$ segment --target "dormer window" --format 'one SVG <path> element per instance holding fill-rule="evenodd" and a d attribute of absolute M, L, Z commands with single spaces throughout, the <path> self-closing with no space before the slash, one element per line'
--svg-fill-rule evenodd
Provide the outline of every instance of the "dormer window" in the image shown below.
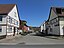
<path fill-rule="evenodd" d="M 56 10 L 57 14 L 61 14 L 61 8 L 56 8 Z"/>

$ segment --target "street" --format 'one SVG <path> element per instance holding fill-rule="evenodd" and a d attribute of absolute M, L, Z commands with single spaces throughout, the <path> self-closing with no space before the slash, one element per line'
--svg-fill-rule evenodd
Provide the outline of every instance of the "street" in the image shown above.
<path fill-rule="evenodd" d="M 35 34 L 36 33 L 31 33 L 25 36 L 22 36 L 20 35 L 14 38 L 12 38 L 4 39 L 0 40 L 0 48 L 64 48 L 64 39 L 54 39 L 43 37 L 38 36 L 34 36 Z"/>
<path fill-rule="evenodd" d="M 30 33 L 32 34 L 29 34 L 25 36 L 23 36 L 23 38 L 25 42 L 26 45 L 48 45 L 53 44 L 51 45 L 56 44 L 64 44 L 64 39 L 54 39 L 45 37 L 35 36 L 34 37 L 35 33 Z M 58 38 L 56 37 L 55 37 L 53 38 Z"/>
<path fill-rule="evenodd" d="M 0 40 L 0 45 L 31 45 L 29 46 L 34 45 L 59 45 L 63 44 L 64 46 L 64 39 L 55 39 L 44 37 L 39 36 L 35 36 L 35 33 L 31 33 L 25 36 L 19 35 L 17 37 L 11 38 L 13 37 L 7 37 L 9 38 Z M 56 38 L 55 36 L 54 38 Z"/>
<path fill-rule="evenodd" d="M 0 45 L 0 48 L 64 48 L 64 45 L 7 45 L 9 46 L 4 45 Z"/>

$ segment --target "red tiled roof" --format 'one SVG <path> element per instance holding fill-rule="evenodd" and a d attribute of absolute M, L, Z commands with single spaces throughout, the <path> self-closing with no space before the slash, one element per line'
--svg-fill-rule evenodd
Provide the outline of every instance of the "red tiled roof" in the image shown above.
<path fill-rule="evenodd" d="M 64 7 L 51 7 L 55 13 L 59 16 L 64 16 L 64 13 L 62 14 L 63 13 L 59 14 L 56 12 L 56 8 L 64 9 Z M 62 11 L 61 10 L 61 12 L 62 12 Z"/>
<path fill-rule="evenodd" d="M 57 14 L 56 9 L 57 8 L 64 9 L 64 7 L 51 7 L 50 10 L 49 17 L 47 21 L 49 21 L 50 16 L 51 12 L 52 9 L 56 14 L 58 16 L 64 16 L 64 12 L 60 14 Z"/>
<path fill-rule="evenodd" d="M 8 14 L 12 9 L 15 5 L 16 4 L 0 4 L 0 14 Z"/>

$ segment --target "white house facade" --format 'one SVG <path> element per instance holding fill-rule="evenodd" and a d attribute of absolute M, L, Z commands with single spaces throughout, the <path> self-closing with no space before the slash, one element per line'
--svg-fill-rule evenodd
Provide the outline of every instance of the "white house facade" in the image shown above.
<path fill-rule="evenodd" d="M 49 16 L 48 21 L 49 23 L 48 34 L 59 35 L 64 35 L 64 8 L 58 7 L 51 7 Z"/>
<path fill-rule="evenodd" d="M 17 7 L 15 4 L 0 4 L 0 36 L 12 35 L 16 35 L 14 34 L 18 33 L 19 23 L 19 17 Z"/>

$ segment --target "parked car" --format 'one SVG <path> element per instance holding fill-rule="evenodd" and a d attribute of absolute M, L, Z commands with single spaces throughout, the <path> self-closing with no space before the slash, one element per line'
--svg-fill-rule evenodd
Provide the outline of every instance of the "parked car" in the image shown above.
<path fill-rule="evenodd" d="M 19 34 L 23 33 L 22 32 L 22 30 L 19 30 Z"/>
<path fill-rule="evenodd" d="M 30 33 L 35 32 L 32 30 L 27 31 Z"/>

